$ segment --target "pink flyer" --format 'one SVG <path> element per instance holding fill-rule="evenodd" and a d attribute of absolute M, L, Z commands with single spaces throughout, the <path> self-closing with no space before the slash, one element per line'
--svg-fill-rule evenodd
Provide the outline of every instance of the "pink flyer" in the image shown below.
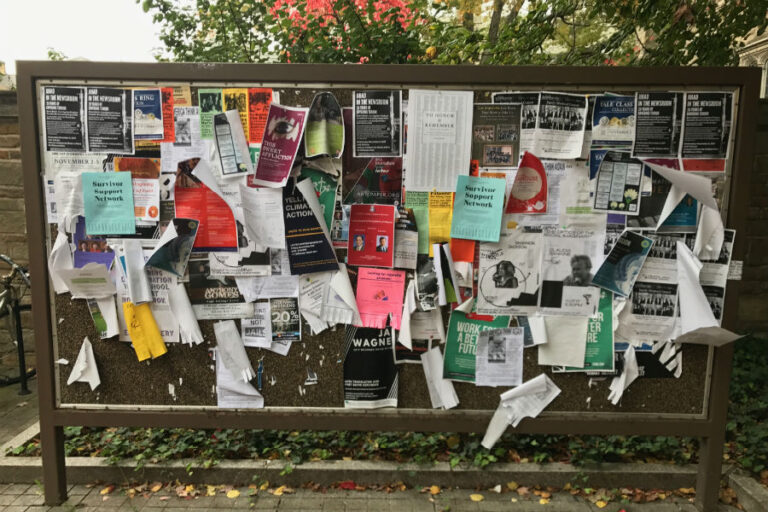
<path fill-rule="evenodd" d="M 253 181 L 256 184 L 268 187 L 281 187 L 285 185 L 293 164 L 301 141 L 308 108 L 288 107 L 272 103 L 270 105 L 263 138 Z"/>
<path fill-rule="evenodd" d="M 392 317 L 391 326 L 399 330 L 400 326 L 402 313 L 405 281 L 405 272 L 401 270 L 396 270 L 360 267 L 357 282 L 357 303 L 363 327 L 370 327 L 382 329 L 386 327 L 388 316 Z"/>

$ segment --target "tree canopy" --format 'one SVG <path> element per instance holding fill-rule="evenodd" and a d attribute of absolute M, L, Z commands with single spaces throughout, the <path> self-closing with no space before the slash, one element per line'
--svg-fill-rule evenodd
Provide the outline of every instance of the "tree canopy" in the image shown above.
<path fill-rule="evenodd" d="M 623 65 L 737 65 L 737 52 L 749 30 L 764 31 L 767 23 L 768 0 L 614 0 L 610 2 L 593 0 L 314 0 L 137 0 L 159 26 L 165 50 L 158 56 L 159 60 L 233 62 L 420 63 L 513 65 L 518 64 Z"/>

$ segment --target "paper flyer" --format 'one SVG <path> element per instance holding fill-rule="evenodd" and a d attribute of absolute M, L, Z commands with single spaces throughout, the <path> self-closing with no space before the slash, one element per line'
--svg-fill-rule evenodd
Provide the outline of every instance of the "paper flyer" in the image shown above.
<path fill-rule="evenodd" d="M 542 234 L 538 232 L 529 232 L 521 230 L 509 230 L 503 233 L 498 243 L 482 242 L 479 247 L 479 257 L 477 307 L 478 313 L 495 315 L 502 314 L 526 314 L 535 312 L 539 303 L 540 283 L 540 265 L 542 246 Z"/>
<path fill-rule="evenodd" d="M 642 180 L 644 172 L 642 162 L 634 158 L 627 152 L 607 151 L 599 167 L 595 192 L 594 209 L 600 211 L 606 211 L 616 213 L 623 213 L 627 215 L 638 215 L 640 210 Z"/>
<path fill-rule="evenodd" d="M 321 171 L 306 167 L 302 167 L 300 175 L 300 179 L 310 179 L 314 187 L 323 215 L 326 226 L 330 231 L 332 226 L 339 186 L 339 179 Z"/>
<path fill-rule="evenodd" d="M 199 221 L 192 219 L 175 218 L 166 228 L 146 263 L 148 265 L 180 277 L 184 276 L 199 225 Z"/>
<path fill-rule="evenodd" d="M 115 172 L 129 172 L 132 180 L 134 211 L 135 218 L 137 225 L 154 225 L 159 221 L 160 215 L 160 158 L 115 157 L 113 161 Z"/>
<path fill-rule="evenodd" d="M 93 298 L 95 299 L 107 297 L 111 297 L 116 291 L 106 267 L 96 263 L 89 263 L 82 268 L 64 269 L 60 269 L 58 273 L 72 295 L 72 298 Z"/>
<path fill-rule="evenodd" d="M 131 91 L 123 89 L 101 88 L 87 88 L 87 123 L 88 151 L 97 152 L 108 152 L 118 154 L 134 154 L 133 138 L 133 112 Z"/>
<path fill-rule="evenodd" d="M 228 110 L 213 116 L 214 132 L 214 138 L 221 166 L 222 175 L 226 177 L 241 176 L 253 172 L 253 165 L 251 161 L 249 150 L 240 116 L 237 110 Z"/>
<path fill-rule="evenodd" d="M 271 320 L 272 342 L 288 342 L 301 341 L 301 321 L 300 317 L 298 299 L 294 297 L 269 299 Z"/>
<path fill-rule="evenodd" d="M 414 270 L 417 266 L 418 246 L 418 232 L 414 214 L 412 209 L 402 208 L 398 208 L 398 217 L 395 226 L 394 267 Z"/>
<path fill-rule="evenodd" d="M 372 158 L 358 174 L 357 179 L 343 198 L 344 204 L 364 203 L 391 204 L 396 204 L 400 202 L 402 181 L 402 159 L 386 158 Z M 349 176 L 345 167 L 344 178 L 348 180 Z"/>
<path fill-rule="evenodd" d="M 518 386 L 522 384 L 523 372 L 523 350 L 524 346 L 523 329 L 519 327 L 511 327 L 492 330 L 480 330 L 477 340 L 475 380 L 475 386 Z"/>
<path fill-rule="evenodd" d="M 477 339 L 481 331 L 498 329 L 507 327 L 509 323 L 509 316 L 489 316 L 466 313 L 457 308 L 451 313 L 446 338 L 444 357 L 443 378 L 455 381 L 475 382 Z"/>
<path fill-rule="evenodd" d="M 455 188 L 456 178 L 460 175 L 468 173 L 471 156 L 473 91 L 428 90 L 412 89 L 409 91 L 408 112 L 408 131 L 409 150 L 407 156 L 407 169 L 405 188 L 409 190 L 424 191 L 452 192 Z"/>
<path fill-rule="evenodd" d="M 321 225 L 324 221 L 317 217 L 308 202 L 309 198 L 305 197 L 299 188 L 300 184 L 296 186 L 288 186 L 283 188 L 283 201 L 285 236 L 290 264 L 291 274 L 297 275 L 338 269 L 338 263 L 328 235 Z M 314 189 L 309 181 L 311 193 L 317 201 Z"/>
<path fill-rule="evenodd" d="M 272 89 L 268 88 L 248 88 L 248 137 L 249 143 L 256 144 L 261 144 L 263 137 L 269 112 L 269 108 L 274 98 Z"/>
<path fill-rule="evenodd" d="M 499 241 L 504 203 L 505 181 L 495 178 L 484 178 L 465 176 L 458 176 L 450 236 L 456 238 L 493 242 Z"/>
<path fill-rule="evenodd" d="M 164 87 L 160 89 L 161 93 L 163 124 L 163 137 L 160 142 L 171 143 L 175 142 L 175 116 L 174 91 L 173 87 Z"/>
<path fill-rule="evenodd" d="M 107 234 L 111 235 L 122 234 L 135 234 L 133 191 L 130 173 L 111 172 L 113 173 L 85 173 L 81 174 L 86 228 L 86 233 L 93 235 Z"/>
<path fill-rule="evenodd" d="M 46 151 L 87 151 L 86 129 L 85 89 L 78 87 L 43 87 L 43 104 Z"/>
<path fill-rule="evenodd" d="M 244 88 L 226 88 L 222 90 L 223 98 L 223 110 L 228 111 L 233 110 L 237 111 L 244 134 L 247 134 L 249 126 L 248 123 L 248 89 Z"/>
<path fill-rule="evenodd" d="M 160 89 L 133 89 L 134 129 L 134 139 L 141 140 L 164 140 L 163 106 L 162 95 Z"/>
<path fill-rule="evenodd" d="M 402 157 L 402 112 L 401 108 L 402 100 L 402 91 L 396 90 L 358 90 L 353 92 L 353 157 L 358 158 L 385 157 Z"/>
<path fill-rule="evenodd" d="M 388 317 L 392 327 L 399 330 L 402 316 L 403 301 L 405 286 L 405 272 L 400 270 L 393 270 L 361 267 L 358 274 L 356 299 L 363 327 L 373 327 L 381 329 L 386 328 Z"/>
<path fill-rule="evenodd" d="M 196 219 L 200 222 L 194 244 L 194 250 L 198 252 L 217 251 L 237 251 L 238 245 L 237 227 L 234 215 L 229 205 L 218 193 L 207 186 L 189 172 L 182 172 L 176 177 L 174 190 L 175 202 L 175 217 L 180 218 Z M 202 161 L 195 165 L 204 165 Z"/>
<path fill-rule="evenodd" d="M 214 116 L 223 112 L 223 97 L 221 89 L 198 89 L 198 100 L 200 119 L 199 123 L 200 129 L 200 135 L 201 139 L 214 139 Z"/>
<path fill-rule="evenodd" d="M 592 126 L 592 146 L 607 145 L 631 145 L 634 139 L 635 129 L 635 96 L 628 96 L 604 94 L 596 96 L 591 120 Z"/>
<path fill-rule="evenodd" d="M 684 103 L 683 93 L 671 92 L 638 92 L 635 96 L 635 119 L 636 127 L 632 150 L 632 156 L 636 158 L 645 157 L 678 157 L 680 142 Z"/>
<path fill-rule="evenodd" d="M 251 318 L 243 318 L 241 321 L 242 338 L 245 347 L 268 348 L 272 345 L 271 318 L 269 301 L 263 302 L 258 302 L 254 304 L 254 316 Z"/>
<path fill-rule="evenodd" d="M 210 266 L 206 256 L 194 255 L 190 258 L 188 266 L 189 280 L 185 285 L 194 312 L 198 320 L 231 319 L 248 318 L 253 316 L 253 305 L 245 301 L 238 288 L 233 278 L 228 277 L 223 279 L 210 277 Z"/>
<path fill-rule="evenodd" d="M 475 103 L 473 107 L 472 134 L 472 160 L 477 161 L 480 167 L 516 167 L 520 157 L 520 130 L 521 104 L 497 103 Z"/>
<path fill-rule="evenodd" d="M 114 260 L 114 253 L 107 243 L 105 236 L 91 235 L 86 235 L 85 217 L 79 217 L 73 234 L 72 241 L 76 249 L 72 252 L 74 268 L 81 268 L 89 263 L 97 263 L 110 268 Z"/>
<path fill-rule="evenodd" d="M 408 191 L 405 197 L 405 207 L 413 211 L 418 232 L 418 254 L 428 254 L 431 246 L 429 238 L 429 193 L 425 192 L 414 192 Z"/>
<path fill-rule="evenodd" d="M 453 192 L 430 192 L 428 200 L 429 202 L 428 223 L 428 242 L 429 246 L 428 251 L 431 257 L 433 244 L 442 243 L 450 242 L 453 211 Z"/>
<path fill-rule="evenodd" d="M 344 408 L 366 408 L 397 407 L 398 379 L 398 370 L 394 362 L 392 351 L 392 338 L 390 329 L 378 329 L 347 326 L 344 343 Z"/>
<path fill-rule="evenodd" d="M 508 214 L 523 214 L 546 213 L 548 208 L 548 192 L 547 175 L 543 163 L 531 153 L 525 152 L 520 162 L 504 211 Z"/>
<path fill-rule="evenodd" d="M 309 158 L 317 156 L 326 155 L 332 158 L 339 158 L 344 148 L 344 137 L 345 133 L 341 107 L 333 94 L 327 91 L 316 94 L 308 111 L 305 133 L 304 132 L 305 155 Z"/>
<path fill-rule="evenodd" d="M 394 261 L 394 238 L 396 207 L 389 205 L 369 205 L 355 204 L 351 206 L 349 228 L 348 255 L 348 264 L 392 268 Z"/>
<path fill-rule="evenodd" d="M 732 121 L 733 99 L 733 93 L 727 92 L 688 92 L 685 96 L 685 110 L 680 151 L 681 159 L 725 159 L 728 155 L 729 139 Z"/>
<path fill-rule="evenodd" d="M 652 239 L 631 231 L 624 231 L 617 241 L 592 279 L 592 284 L 624 297 L 629 296 L 653 243 Z"/>
<path fill-rule="evenodd" d="M 438 291 L 439 293 L 438 278 L 433 259 L 426 254 L 419 253 L 417 258 L 416 283 L 416 294 L 419 307 L 422 311 L 428 311 L 436 308 L 438 304 Z"/>
<path fill-rule="evenodd" d="M 540 304 L 543 314 L 593 316 L 597 311 L 600 289 L 591 285 L 593 275 L 604 259 L 603 251 L 605 242 L 605 230 L 597 231 L 566 230 L 555 228 L 543 230 L 542 263 L 542 282 Z"/>
<path fill-rule="evenodd" d="M 520 153 L 527 151 L 532 151 L 534 142 L 536 124 L 538 116 L 539 98 L 540 92 L 497 92 L 492 94 L 492 99 L 493 103 L 516 103 L 521 105 L 521 109 L 520 124 L 521 128 L 520 135 Z"/>
<path fill-rule="evenodd" d="M 554 372 L 560 371 L 571 372 L 612 372 L 614 368 L 614 334 L 613 311 L 613 294 L 604 290 L 600 290 L 599 306 L 596 315 L 588 320 L 586 347 L 584 365 L 580 367 L 564 367 L 560 369 L 553 368 Z"/>
<path fill-rule="evenodd" d="M 285 186 L 296 156 L 303 135 L 308 108 L 287 107 L 271 103 L 263 137 L 261 149 L 256 167 L 254 183 L 259 185 L 271 187 L 280 187 Z"/>
<path fill-rule="evenodd" d="M 575 94 L 548 92 L 541 92 L 539 96 L 539 104 L 536 128 L 532 152 L 541 158 L 557 158 L 562 159 L 579 158 L 582 150 L 588 106 L 587 96 Z"/>

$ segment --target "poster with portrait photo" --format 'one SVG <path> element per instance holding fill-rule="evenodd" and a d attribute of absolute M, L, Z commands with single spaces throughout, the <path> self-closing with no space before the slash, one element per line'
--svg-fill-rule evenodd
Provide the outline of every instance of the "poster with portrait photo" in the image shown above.
<path fill-rule="evenodd" d="M 519 159 L 520 151 L 520 127 L 521 105 L 508 103 L 475 103 L 473 109 L 472 144 L 472 159 L 478 161 L 480 167 L 516 167 Z"/>
<path fill-rule="evenodd" d="M 351 206 L 349 229 L 348 252 L 347 256 L 349 265 L 361 265 L 392 268 L 394 261 L 394 226 L 396 211 L 396 207 L 391 205 L 366 205 L 356 204 Z"/>
<path fill-rule="evenodd" d="M 540 281 L 540 265 L 542 242 L 542 232 L 519 229 L 502 232 L 499 243 L 480 243 L 479 252 L 478 286 L 477 299 L 477 312 L 481 314 L 496 315 L 524 315 L 535 312 L 539 303 Z"/>
<path fill-rule="evenodd" d="M 508 103 L 521 105 L 520 126 L 520 138 L 519 153 L 532 150 L 534 141 L 539 101 L 539 92 L 498 92 L 492 94 L 492 102 L 495 104 L 501 104 Z"/>
<path fill-rule="evenodd" d="M 605 231 L 575 231 L 552 228 L 543 231 L 542 266 L 542 284 L 540 304 L 543 314 L 592 316 L 596 313 L 600 295 L 600 289 L 590 285 L 595 271 L 603 261 L 603 250 L 605 239 Z"/>

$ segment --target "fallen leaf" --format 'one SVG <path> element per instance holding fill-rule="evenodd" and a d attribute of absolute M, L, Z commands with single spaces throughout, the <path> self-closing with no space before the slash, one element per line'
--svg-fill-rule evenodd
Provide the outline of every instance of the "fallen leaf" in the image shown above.
<path fill-rule="evenodd" d="M 484 500 L 484 496 L 480 494 L 471 494 L 470 497 L 471 501 L 476 502 L 480 502 Z"/>
<path fill-rule="evenodd" d="M 101 496 L 102 495 L 106 495 L 111 493 L 114 491 L 115 487 L 114 485 L 110 485 L 105 487 L 100 491 Z"/>
<path fill-rule="evenodd" d="M 551 498 L 551 493 L 545 491 L 540 493 L 540 497 L 545 498 Z"/>
<path fill-rule="evenodd" d="M 282 496 L 285 490 L 285 486 L 281 486 L 274 490 L 273 495 L 278 496 Z"/>
<path fill-rule="evenodd" d="M 351 481 L 343 481 L 339 483 L 339 488 L 345 490 L 355 490 L 356 486 L 355 482 L 350 480 Z"/>
<path fill-rule="evenodd" d="M 227 498 L 234 499 L 239 497 L 240 495 L 240 491 L 235 489 L 232 489 L 226 493 Z"/>
<path fill-rule="evenodd" d="M 507 483 L 507 488 L 511 491 L 516 491 L 519 486 L 515 481 L 511 481 Z"/>
<path fill-rule="evenodd" d="M 459 445 L 461 439 L 457 436 L 451 436 L 446 439 L 446 444 L 449 449 L 452 449 Z"/>
<path fill-rule="evenodd" d="M 521 496 L 525 496 L 531 493 L 530 492 L 528 488 L 529 487 L 517 487 L 519 488 L 515 491 Z"/>
<path fill-rule="evenodd" d="M 163 496 L 158 499 L 161 501 L 167 501 L 171 498 L 168 496 Z"/>
<path fill-rule="evenodd" d="M 678 491 L 684 494 L 695 494 L 695 488 L 682 488 L 678 489 Z"/>
<path fill-rule="evenodd" d="M 211 485 L 207 485 L 206 496 L 211 497 L 216 495 L 216 487 Z"/>
<path fill-rule="evenodd" d="M 162 489 L 163 485 L 163 484 L 159 482 L 155 482 L 150 489 L 151 492 L 156 493 Z"/>
<path fill-rule="evenodd" d="M 436 485 L 432 485 L 429 489 L 430 494 L 432 495 L 436 495 L 440 493 L 440 487 Z"/>
<path fill-rule="evenodd" d="M 599 508 L 604 508 L 607 506 L 607 502 L 606 502 L 602 500 L 599 500 L 595 502 L 595 505 Z"/>
<path fill-rule="evenodd" d="M 516 498 L 511 498 L 510 502 L 511 501 L 513 503 L 517 503 L 518 501 L 518 499 Z"/>
<path fill-rule="evenodd" d="M 259 488 L 259 490 L 265 490 L 269 488 L 269 483 L 270 482 L 266 481 L 264 483 L 263 482 Z"/>
<path fill-rule="evenodd" d="M 550 501 L 549 499 L 545 498 L 540 498 L 539 503 L 541 505 L 545 505 L 549 503 Z"/>
<path fill-rule="evenodd" d="M 502 490 L 501 485 L 496 485 L 496 486 L 490 489 L 489 490 L 496 493 L 501 493 Z"/>

